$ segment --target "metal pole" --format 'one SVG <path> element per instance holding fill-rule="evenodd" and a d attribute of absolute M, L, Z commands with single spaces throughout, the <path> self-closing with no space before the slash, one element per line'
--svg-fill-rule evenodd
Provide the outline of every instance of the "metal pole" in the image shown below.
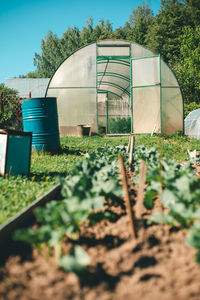
<path fill-rule="evenodd" d="M 108 133 L 108 98 L 106 101 L 106 133 Z"/>

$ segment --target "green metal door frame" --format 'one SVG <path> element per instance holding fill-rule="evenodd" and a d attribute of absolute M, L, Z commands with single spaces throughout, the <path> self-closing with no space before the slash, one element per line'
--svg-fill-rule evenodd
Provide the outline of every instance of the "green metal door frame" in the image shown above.
<path fill-rule="evenodd" d="M 99 117 L 104 115 L 99 115 L 98 110 L 98 94 L 101 93 L 106 93 L 106 89 L 98 89 L 98 86 L 99 82 L 105 85 L 117 88 L 121 93 L 115 95 L 122 99 L 122 96 L 125 92 L 130 98 L 130 94 L 127 89 L 129 88 L 130 84 L 130 80 L 128 77 L 121 74 L 116 73 L 112 72 L 106 72 L 107 67 L 108 63 L 115 63 L 130 67 L 130 56 L 97 56 L 96 63 L 96 67 L 97 97 L 97 127 L 99 123 Z M 123 88 L 122 86 L 115 84 L 117 83 L 111 82 L 103 81 L 103 76 L 107 75 L 111 77 L 116 77 L 122 79 L 123 81 L 127 81 L 127 85 L 128 84 L 126 88 Z M 106 121 L 106 130 L 108 133 L 108 121 L 109 115 L 108 102 L 108 98 L 106 101 L 106 115 L 105 113 Z M 104 72 L 98 72 L 98 64 L 100 64 L 104 63 L 107 62 L 106 68 L 105 68 Z M 108 92 L 112 94 L 116 94 L 115 93 L 111 91 L 107 91 L 107 99 L 108 97 Z M 102 78 L 99 81 L 98 78 Z M 129 46 L 130 47 L 130 51 L 131 51 L 131 47 Z M 97 47 L 98 49 L 98 44 Z"/>
<path fill-rule="evenodd" d="M 131 58 L 130 62 L 130 89 L 131 107 L 131 131 L 132 135 L 134 133 L 133 120 L 134 119 L 133 114 L 133 89 L 138 88 L 144 87 L 160 86 L 160 123 L 160 129 L 162 133 L 162 96 L 161 79 L 161 56 L 159 55 L 151 55 L 153 56 L 148 56 L 133 58 Z M 133 60 L 137 60 L 153 58 L 155 57 L 158 57 L 159 59 L 159 82 L 155 84 L 143 85 L 136 86 L 132 85 L 133 77 L 133 71 L 132 62 Z"/>
<path fill-rule="evenodd" d="M 98 77 L 102 77 L 100 81 L 101 83 L 105 83 L 102 81 L 103 77 L 103 75 L 106 75 L 106 71 L 104 72 L 98 72 L 98 64 L 100 64 L 106 61 L 109 63 L 116 63 L 116 62 L 121 64 L 128 65 L 127 59 L 130 59 L 130 99 L 131 121 L 131 133 L 134 133 L 134 120 L 133 113 L 134 89 L 143 87 L 145 88 L 159 85 L 160 87 L 160 127 L 162 132 L 162 98 L 161 77 L 161 59 L 160 55 L 153 55 L 151 56 L 146 56 L 134 58 L 130 57 L 122 57 L 124 56 L 119 57 L 105 56 L 101 57 L 97 57 L 97 62 L 96 60 L 97 65 L 96 67 L 97 73 L 96 71 L 97 83 L 97 94 L 100 92 L 105 93 L 106 89 L 101 91 L 100 89 L 98 92 Z M 134 84 L 132 84 L 133 76 L 133 72 L 132 61 L 134 60 L 149 59 L 154 58 L 156 57 L 160 58 L 159 59 L 159 82 L 155 84 L 144 85 L 134 86 Z M 118 77 L 124 80 L 128 81 L 128 77 L 122 76 L 120 74 L 108 72 L 108 76 Z M 106 129 L 108 133 L 108 117 L 109 119 L 108 112 L 108 98 L 106 101 L 106 115 L 105 113 L 106 121 Z M 126 93 L 125 89 L 124 89 L 120 86 L 116 86 L 116 84 L 108 82 L 105 82 L 106 85 L 110 86 L 114 86 Z M 98 111 L 98 100 L 97 101 L 97 125 L 98 123 L 98 116 L 99 118 Z"/>

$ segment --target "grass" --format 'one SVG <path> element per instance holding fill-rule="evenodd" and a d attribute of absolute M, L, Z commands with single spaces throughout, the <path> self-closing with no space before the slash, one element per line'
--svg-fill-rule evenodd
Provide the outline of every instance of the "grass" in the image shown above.
<path fill-rule="evenodd" d="M 84 153 L 96 150 L 98 147 L 107 146 L 116 146 L 122 144 L 127 145 L 129 137 L 128 136 L 120 137 L 102 137 L 97 136 L 93 137 L 85 137 L 81 138 L 71 137 L 65 137 L 61 138 L 61 149 L 60 153 L 54 155 L 44 152 L 32 153 L 30 176 L 20 176 L 0 177 L 0 208 L 0 224 L 4 223 L 4 222 L 27 206 L 37 198 L 43 195 L 53 186 L 59 182 L 59 177 L 63 176 L 66 177 L 70 170 L 79 159 L 84 159 Z M 148 147 L 155 147 L 161 154 L 163 156 L 176 159 L 180 161 L 188 159 L 187 149 L 193 150 L 196 149 L 200 150 L 200 141 L 182 136 L 178 135 L 166 136 L 155 135 L 151 137 L 150 135 L 136 135 L 135 144 L 139 145 L 143 144 Z"/>
<path fill-rule="evenodd" d="M 109 140 L 105 142 L 103 138 L 99 137 L 89 138 L 91 137 L 85 138 L 63 137 L 61 140 L 61 149 L 60 153 L 53 155 L 43 152 L 32 152 L 30 176 L 18 176 L 0 177 L 0 208 L 1 206 L 0 215 L 0 224 L 3 223 L 26 207 L 39 197 L 45 194 L 48 190 L 59 182 L 59 177 L 66 177 L 73 165 L 80 159 L 84 158 L 83 154 L 88 151 L 92 151 L 101 146 L 105 146 L 109 144 Z M 124 142 L 121 138 L 112 139 L 112 145 L 118 145 Z"/>
<path fill-rule="evenodd" d="M 195 139 L 184 136 L 177 133 L 178 134 L 172 135 L 153 135 L 152 137 L 149 135 L 137 135 L 136 138 L 136 145 L 143 144 L 147 147 L 155 147 L 157 151 L 159 151 L 160 152 L 162 157 L 166 157 L 168 158 L 175 159 L 180 162 L 187 160 L 188 160 L 188 156 L 187 149 L 192 150 L 196 149 L 200 151 L 200 140 Z"/>

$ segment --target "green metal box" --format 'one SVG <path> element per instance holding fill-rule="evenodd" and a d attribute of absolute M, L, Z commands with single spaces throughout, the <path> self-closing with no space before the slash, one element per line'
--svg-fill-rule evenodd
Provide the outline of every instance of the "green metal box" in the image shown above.
<path fill-rule="evenodd" d="M 21 132 L 13 130 L 8 130 L 0 129 L 0 174 L 4 176 L 7 174 L 10 175 L 28 175 L 30 168 L 31 151 L 32 141 L 32 133 L 28 132 Z"/>

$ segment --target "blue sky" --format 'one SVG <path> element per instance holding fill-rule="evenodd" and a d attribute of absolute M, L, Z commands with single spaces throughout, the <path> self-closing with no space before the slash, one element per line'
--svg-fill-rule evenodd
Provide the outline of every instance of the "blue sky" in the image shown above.
<path fill-rule="evenodd" d="M 94 21 L 94 26 L 101 19 L 105 20 L 109 19 L 112 24 L 114 29 L 124 25 L 131 13 L 132 9 L 142 4 L 143 0 L 101 0 L 99 1 L 91 0 L 8 0 L 0 0 L 0 83 L 5 82 L 5 79 L 24 74 L 35 70 L 33 63 L 34 52 L 40 53 L 40 49 L 41 41 L 49 30 L 61 37 L 68 27 L 78 26 L 80 29 L 86 25 L 86 21 L 88 17 L 92 17 Z M 151 9 L 156 14 L 160 8 L 160 0 L 148 0 Z"/>

